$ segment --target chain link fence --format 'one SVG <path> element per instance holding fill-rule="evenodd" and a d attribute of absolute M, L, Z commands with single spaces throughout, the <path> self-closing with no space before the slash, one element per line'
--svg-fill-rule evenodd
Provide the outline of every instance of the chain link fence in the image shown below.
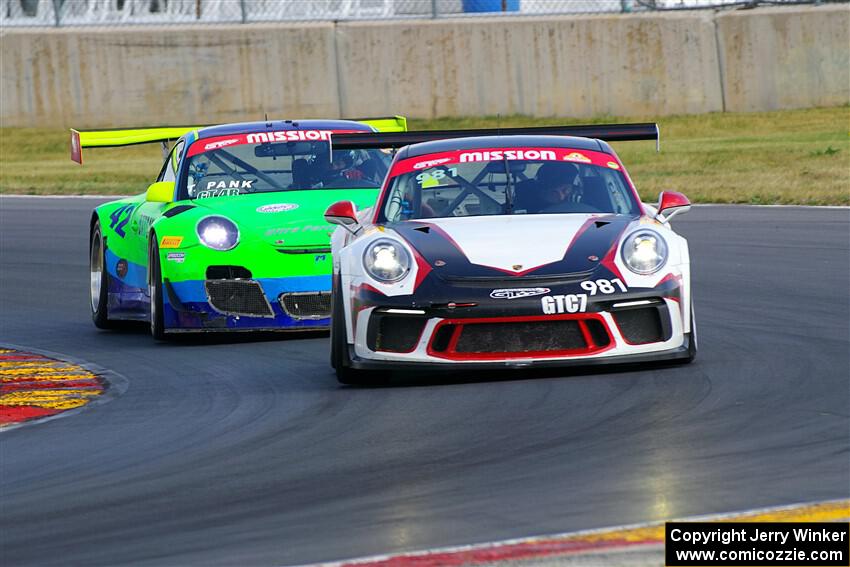
<path fill-rule="evenodd" d="M 840 2 L 849 0 L 570 0 L 0 0 L 0 27 L 17 26 L 69 26 L 139 24 L 238 23 L 304 21 L 377 20 L 397 18 L 426 18 L 513 15 L 541 15 L 642 12 L 646 11 L 717 8 L 748 8 L 760 5 L 819 4 L 831 1 Z"/>

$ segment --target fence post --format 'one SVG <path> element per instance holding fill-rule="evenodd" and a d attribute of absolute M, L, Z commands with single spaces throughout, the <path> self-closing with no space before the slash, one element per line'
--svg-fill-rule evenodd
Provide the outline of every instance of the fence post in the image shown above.
<path fill-rule="evenodd" d="M 432 19 L 436 19 L 438 15 L 437 6 L 437 0 L 431 0 L 431 15 Z"/>
<path fill-rule="evenodd" d="M 54 11 L 54 19 L 55 27 L 61 27 L 61 16 L 60 11 L 61 7 L 60 0 L 52 0 L 53 7 Z"/>
<path fill-rule="evenodd" d="M 241 18 L 241 23 L 245 24 L 247 21 L 246 3 L 245 5 L 246 0 L 240 0 Z"/>
<path fill-rule="evenodd" d="M 633 11 L 633 0 L 621 0 L 621 11 L 624 13 L 629 13 Z"/>

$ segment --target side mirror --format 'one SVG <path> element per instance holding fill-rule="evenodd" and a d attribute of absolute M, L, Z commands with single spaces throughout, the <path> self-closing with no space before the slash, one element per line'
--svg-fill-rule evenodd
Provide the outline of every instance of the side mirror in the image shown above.
<path fill-rule="evenodd" d="M 663 220 L 669 221 L 677 214 L 686 212 L 690 210 L 690 202 L 686 196 L 680 193 L 671 191 L 664 191 L 659 195 L 658 214 L 659 216 L 663 215 Z"/>
<path fill-rule="evenodd" d="M 339 201 L 329 206 L 324 215 L 325 221 L 331 224 L 336 224 L 341 226 L 353 234 L 356 234 L 360 229 L 360 224 L 356 215 L 356 207 L 352 201 Z"/>
<path fill-rule="evenodd" d="M 156 182 L 149 186 L 146 192 L 146 201 L 151 202 L 170 203 L 173 201 L 175 186 L 175 182 L 171 181 L 163 181 L 161 182 Z"/>

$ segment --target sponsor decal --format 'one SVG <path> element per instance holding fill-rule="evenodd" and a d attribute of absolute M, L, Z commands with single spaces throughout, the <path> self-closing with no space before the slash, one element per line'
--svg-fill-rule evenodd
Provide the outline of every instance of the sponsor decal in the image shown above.
<path fill-rule="evenodd" d="M 123 259 L 119 259 L 116 265 L 116 272 L 119 278 L 123 278 L 127 275 L 128 271 L 128 264 L 127 260 Z"/>
<path fill-rule="evenodd" d="M 551 290 L 548 288 L 507 288 L 503 289 L 496 289 L 490 292 L 490 297 L 494 299 L 508 299 L 508 300 L 526 297 L 541 295 L 549 293 Z"/>
<path fill-rule="evenodd" d="M 239 143 L 240 140 L 237 138 L 229 138 L 231 139 L 221 140 L 206 144 L 204 147 L 204 151 L 219 149 L 230 145 Z"/>
<path fill-rule="evenodd" d="M 185 253 L 172 253 L 167 253 L 167 261 L 179 263 L 184 263 L 185 259 Z"/>
<path fill-rule="evenodd" d="M 251 189 L 252 185 L 255 180 L 236 180 L 226 181 L 223 180 L 219 181 L 208 181 L 205 189 L 209 190 L 212 189 L 240 189 L 244 188 Z"/>
<path fill-rule="evenodd" d="M 321 262 L 326 260 L 326 256 L 325 254 L 315 255 L 314 262 L 316 263 Z"/>
<path fill-rule="evenodd" d="M 458 160 L 462 163 L 469 162 L 509 160 L 556 160 L 555 151 L 530 149 L 528 150 L 512 150 L 489 150 L 461 153 Z"/>
<path fill-rule="evenodd" d="M 335 226 L 331 225 L 317 226 L 319 225 L 304 225 L 306 226 L 284 227 L 278 227 L 269 229 L 265 231 L 265 236 L 275 236 L 284 234 L 288 234 L 300 232 L 332 232 L 335 230 Z"/>
<path fill-rule="evenodd" d="M 275 204 L 265 205 L 257 208 L 256 211 L 259 213 L 273 213 L 284 212 L 296 209 L 300 206 L 298 204 L 286 203 L 281 203 L 279 204 Z"/>
<path fill-rule="evenodd" d="M 183 238 L 182 236 L 163 236 L 160 242 L 160 248 L 178 248 L 182 244 Z"/>
<path fill-rule="evenodd" d="M 587 294 L 567 294 L 565 295 L 557 295 L 545 296 L 541 298 L 541 303 L 543 314 L 556 314 L 585 312 L 587 305 Z"/>
<path fill-rule="evenodd" d="M 227 188 L 225 189 L 212 189 L 199 191 L 197 195 L 197 199 L 206 198 L 218 197 L 227 196 L 233 196 L 241 194 L 239 189 L 233 189 Z"/>
<path fill-rule="evenodd" d="M 452 161 L 452 158 L 447 157 L 443 158 L 435 159 L 419 162 L 413 165 L 413 169 L 417 170 L 431 167 Z"/>
<path fill-rule="evenodd" d="M 446 262 L 443 260 L 439 260 L 439 259 L 435 261 L 434 264 L 437 267 L 442 267 L 446 265 Z"/>
<path fill-rule="evenodd" d="M 246 141 L 248 144 L 257 143 L 280 142 L 291 141 L 329 141 L 330 137 L 333 132 L 329 130 L 286 130 L 288 131 L 265 132 L 248 134 Z"/>
<path fill-rule="evenodd" d="M 592 163 L 591 159 L 583 154 L 578 152 L 572 152 L 561 158 L 565 161 L 570 161 L 586 163 Z"/>
<path fill-rule="evenodd" d="M 509 160 L 554 161 L 567 161 L 612 168 L 622 169 L 609 153 L 590 150 L 577 150 L 572 148 L 533 147 L 513 148 L 481 148 L 440 152 L 400 160 L 394 164 L 389 177 L 411 172 L 416 172 L 437 166 L 444 167 L 467 162 L 481 162 Z"/>
<path fill-rule="evenodd" d="M 329 142 L 333 133 L 344 133 L 363 132 L 358 130 L 342 129 L 340 130 L 292 130 L 235 134 L 201 139 L 192 144 L 186 155 L 190 157 L 209 151 L 213 151 L 234 145 L 297 141 Z"/>
<path fill-rule="evenodd" d="M 139 222 L 137 230 L 138 234 L 146 234 L 154 220 L 150 215 L 141 214 L 139 217 Z"/>
<path fill-rule="evenodd" d="M 613 169 L 618 170 L 620 169 L 619 165 L 616 162 L 610 161 L 606 164 L 609 168 Z"/>
<path fill-rule="evenodd" d="M 523 267 L 523 265 L 519 264 L 515 264 L 517 265 L 512 265 L 512 269 L 516 271 L 520 271 Z"/>

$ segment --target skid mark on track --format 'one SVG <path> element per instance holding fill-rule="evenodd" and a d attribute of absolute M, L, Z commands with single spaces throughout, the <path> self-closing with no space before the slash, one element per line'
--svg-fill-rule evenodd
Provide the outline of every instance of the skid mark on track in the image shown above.
<path fill-rule="evenodd" d="M 78 364 L 15 348 L 0 348 L 0 430 L 32 420 L 53 416 L 68 410 L 80 408 L 104 394 L 108 385 L 98 374 Z"/>

